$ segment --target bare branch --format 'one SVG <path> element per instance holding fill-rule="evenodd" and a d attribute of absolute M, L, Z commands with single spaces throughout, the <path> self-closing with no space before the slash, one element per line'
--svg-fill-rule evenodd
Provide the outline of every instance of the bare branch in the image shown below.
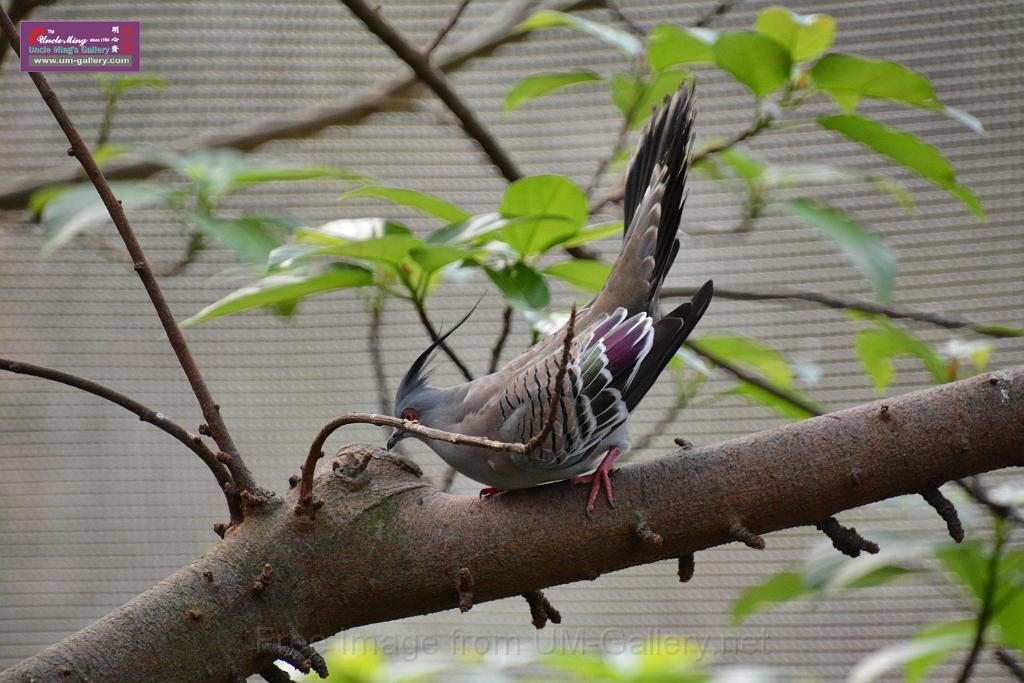
<path fill-rule="evenodd" d="M 417 77 L 431 89 L 444 103 L 458 120 L 463 129 L 469 137 L 475 140 L 493 164 L 510 183 L 523 177 L 520 170 L 467 103 L 456 93 L 442 70 L 435 66 L 418 50 L 391 26 L 381 15 L 362 0 L 340 0 L 368 29 L 385 43 L 401 59 L 413 70 Z"/>
<path fill-rule="evenodd" d="M 737 4 L 737 0 L 721 0 L 713 6 L 699 19 L 693 23 L 693 27 L 699 28 L 708 26 L 716 19 L 728 13 Z"/>
<path fill-rule="evenodd" d="M 441 494 L 400 461 L 382 450 L 354 443 L 338 453 L 336 469 L 325 468 L 315 480 L 314 494 L 326 501 L 315 524 L 293 514 L 296 490 L 217 546 L 110 615 L 0 675 L 0 683 L 60 679 L 58 668 L 67 667 L 75 680 L 173 682 L 184 680 L 227 680 L 265 667 L 257 643 L 274 641 L 274 631 L 320 638 L 357 626 L 457 608 L 454 574 L 462 566 L 472 568 L 474 605 L 587 579 L 629 567 L 688 555 L 730 541 L 729 527 L 736 518 L 755 534 L 818 523 L 845 510 L 921 490 L 931 480 L 945 481 L 1021 464 L 1024 451 L 1024 366 L 886 399 L 894 419 L 880 429 L 880 401 L 619 469 L 615 483 L 620 507 L 585 520 L 580 509 L 584 494 L 563 482 L 485 499 Z M 632 529 L 638 512 L 662 538 L 662 544 L 642 543 Z M 250 586 L 265 563 L 274 566 L 273 580 L 257 597 Z M 204 615 L 198 622 L 185 616 L 190 608 Z"/>
<path fill-rule="evenodd" d="M 525 443 L 509 443 L 478 436 L 472 436 L 431 428 L 414 421 L 391 416 L 355 412 L 342 415 L 327 423 L 320 431 L 312 443 L 304 464 L 301 468 L 302 475 L 299 488 L 299 503 L 295 512 L 304 512 L 316 505 L 312 497 L 313 478 L 317 461 L 323 457 L 322 448 L 328 437 L 342 427 L 351 424 L 368 424 L 393 427 L 431 439 L 459 445 L 469 445 L 497 451 L 527 454 L 537 449 L 553 428 L 556 413 L 562 401 L 564 380 L 568 365 L 574 333 L 576 308 L 574 303 L 567 323 L 561 359 L 556 377 L 556 390 L 548 408 L 542 429 Z"/>
<path fill-rule="evenodd" d="M 493 374 L 497 369 L 501 360 L 501 356 L 511 330 L 511 322 L 513 311 L 511 307 L 506 305 L 502 314 L 502 325 L 499 333 L 491 352 L 491 356 L 488 368 L 488 374 Z"/>
<path fill-rule="evenodd" d="M 1024 666 L 1013 654 L 1007 647 L 1001 645 L 995 648 L 994 655 L 996 658 L 1017 681 L 1024 683 Z"/>
<path fill-rule="evenodd" d="M 980 608 L 976 618 L 975 635 L 972 646 L 964 663 L 956 683 L 967 683 L 971 676 L 973 669 L 984 646 L 986 633 L 989 623 L 996 612 L 994 608 L 994 599 L 999 586 L 999 568 L 1006 539 L 1006 530 L 1004 526 L 996 524 L 995 537 L 991 554 L 988 559 L 987 569 Z"/>
<path fill-rule="evenodd" d="M 468 6 L 471 0 L 460 0 L 459 4 L 447 22 L 423 50 L 424 55 L 429 58 L 437 47 L 438 47 L 448 34 L 455 26 Z"/>
<path fill-rule="evenodd" d="M 646 37 L 646 31 L 626 14 L 622 10 L 618 3 L 614 0 L 605 0 L 604 4 L 609 11 L 632 33 L 641 39 Z"/>
<path fill-rule="evenodd" d="M 959 486 L 977 503 L 989 509 L 991 513 L 1002 519 L 1012 521 L 1018 524 L 1024 524 L 1024 517 L 1018 509 L 1013 505 L 999 502 L 993 499 L 985 486 L 976 478 L 956 479 L 955 483 Z"/>
<path fill-rule="evenodd" d="M 135 235 L 121 206 L 83 139 L 71 121 L 55 93 L 42 73 L 32 72 L 28 74 L 71 145 L 69 152 L 78 159 L 101 198 L 130 255 L 135 269 L 147 292 L 168 339 L 199 403 L 205 419 L 218 446 L 237 460 L 237 470 L 242 478 L 233 483 L 243 490 L 253 489 L 255 485 L 236 448 L 221 417 L 219 407 L 214 400 L 162 293 L 142 248 Z M 0 21 L 3 31 L 15 52 L 20 55 L 18 32 L 6 11 L 0 9 Z"/>
<path fill-rule="evenodd" d="M 965 320 L 926 312 L 894 307 L 812 291 L 780 289 L 774 290 L 747 290 L 715 287 L 715 296 L 719 298 L 747 301 L 778 300 L 804 301 L 835 309 L 852 310 L 881 315 L 893 319 L 908 319 L 927 323 L 947 329 L 969 329 L 980 334 L 993 337 L 1011 337 L 1020 336 L 1013 331 L 999 326 L 980 324 Z M 666 287 L 661 291 L 660 298 L 689 298 L 696 294 L 698 287 Z"/>
<path fill-rule="evenodd" d="M 193 434 L 161 413 L 153 410 L 123 394 L 92 380 L 51 368 L 0 358 L 0 369 L 15 373 L 42 378 L 76 388 L 114 403 L 137 415 L 141 421 L 148 423 L 167 433 L 195 453 L 212 472 L 220 488 L 230 487 L 232 481 L 228 472 L 198 435 Z M 237 497 L 227 495 L 228 504 L 231 511 L 233 521 L 241 521 L 240 510 Z"/>

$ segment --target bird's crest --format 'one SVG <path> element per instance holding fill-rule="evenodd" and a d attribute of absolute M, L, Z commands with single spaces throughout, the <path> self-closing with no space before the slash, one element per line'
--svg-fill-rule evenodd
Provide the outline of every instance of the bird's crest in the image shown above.
<path fill-rule="evenodd" d="M 396 406 L 401 406 L 406 398 L 415 390 L 425 385 L 430 375 L 432 370 L 427 367 L 436 354 L 441 344 L 467 321 L 475 311 L 480 302 L 479 299 L 470 310 L 450 329 L 433 342 L 420 354 L 407 371 L 400 384 L 396 396 Z"/>

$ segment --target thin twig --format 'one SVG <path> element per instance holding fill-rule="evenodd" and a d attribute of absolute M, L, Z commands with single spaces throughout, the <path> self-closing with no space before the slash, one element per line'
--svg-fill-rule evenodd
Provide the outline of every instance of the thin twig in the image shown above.
<path fill-rule="evenodd" d="M 471 0 L 461 0 L 454 12 L 446 23 L 423 50 L 424 55 L 429 58 L 436 49 L 455 26 L 468 6 Z"/>
<path fill-rule="evenodd" d="M 418 78 L 438 96 L 455 116 L 468 136 L 477 142 L 492 163 L 510 183 L 523 177 L 522 173 L 504 149 L 491 134 L 469 105 L 456 93 L 444 73 L 398 32 L 377 12 L 362 0 L 340 0 L 371 32 L 379 38 L 414 71 Z"/>
<path fill-rule="evenodd" d="M 219 407 L 213 398 L 162 293 L 150 266 L 121 205 L 117 199 L 83 139 L 68 116 L 59 99 L 42 73 L 30 71 L 29 75 L 71 145 L 70 153 L 77 158 L 95 187 L 128 251 L 135 269 L 147 292 L 170 343 L 200 405 L 204 417 L 219 448 L 232 456 L 236 462 L 232 471 L 237 471 L 240 479 L 234 482 L 236 488 L 242 490 L 254 490 L 255 484 L 228 432 L 220 413 Z M 0 21 L 3 31 L 15 52 L 20 55 L 18 32 L 6 11 L 0 8 Z"/>
<path fill-rule="evenodd" d="M 466 381 L 473 381 L 474 378 L 471 372 L 465 364 L 446 342 L 441 340 L 440 335 L 432 323 L 426 311 L 425 306 L 419 298 L 415 297 L 411 300 L 422 324 L 432 341 L 438 345 L 456 366 Z"/>
<path fill-rule="evenodd" d="M 691 164 L 695 165 L 716 154 L 726 151 L 739 144 L 756 136 L 770 127 L 773 118 L 763 115 L 758 115 L 750 125 L 732 137 L 725 140 L 707 145 L 691 157 Z M 619 204 L 624 198 L 624 187 L 620 186 L 603 197 L 591 203 L 588 210 L 589 214 L 594 215 L 609 204 Z"/>
<path fill-rule="evenodd" d="M 798 396 L 763 379 L 759 376 L 734 364 L 701 346 L 697 341 L 684 341 L 683 344 L 714 365 L 732 374 L 742 381 L 757 387 L 766 392 L 814 416 L 819 416 L 823 414 L 821 409 Z"/>
<path fill-rule="evenodd" d="M 367 424 L 397 428 L 431 439 L 459 445 L 473 446 L 498 451 L 527 454 L 535 450 L 548 435 L 553 427 L 557 411 L 562 399 L 564 381 L 567 370 L 574 334 L 576 309 L 574 304 L 566 328 L 561 359 L 556 377 L 556 389 L 548 408 L 542 429 L 525 443 L 508 443 L 477 436 L 472 436 L 431 428 L 414 421 L 386 415 L 353 412 L 337 417 L 326 424 L 314 439 L 301 470 L 302 474 L 299 493 L 299 513 L 313 504 L 312 494 L 313 476 L 317 461 L 323 457 L 322 448 L 328 437 L 341 427 L 352 424 Z"/>
<path fill-rule="evenodd" d="M 153 410 L 133 399 L 104 385 L 89 379 L 51 368 L 0 358 L 0 369 L 14 373 L 32 376 L 60 383 L 89 393 L 116 404 L 137 415 L 141 421 L 149 423 L 173 437 L 196 454 L 211 471 L 221 489 L 230 486 L 232 482 L 229 473 L 198 435 L 193 434 L 161 413 Z M 233 521 L 241 521 L 240 510 L 237 499 L 228 494 L 227 498 Z"/>
<path fill-rule="evenodd" d="M 639 101 L 639 97 L 634 103 L 632 108 L 624 117 L 617 134 L 616 139 L 610 152 L 607 156 L 601 158 L 584 191 L 586 197 L 590 198 L 598 186 L 603 175 L 614 158 L 625 147 L 628 137 L 630 122 L 634 114 L 634 109 Z M 591 213 L 597 212 L 595 208 Z"/>
<path fill-rule="evenodd" d="M 502 326 L 491 352 L 490 362 L 488 368 L 488 374 L 492 374 L 497 370 L 501 357 L 504 348 L 510 333 L 513 310 L 510 306 L 506 306 L 502 315 Z"/>
<path fill-rule="evenodd" d="M 726 14 L 733 9 L 738 0 L 721 0 L 704 14 L 702 17 L 693 23 L 693 27 L 699 28 L 708 26 L 716 19 Z"/>
<path fill-rule="evenodd" d="M 993 603 L 998 586 L 998 572 L 1002 556 L 1002 552 L 1006 539 L 1005 528 L 997 522 L 992 552 L 989 558 L 987 569 L 986 583 L 983 590 L 980 609 L 976 620 L 975 635 L 972 647 L 957 679 L 957 683 L 966 683 L 969 679 L 978 657 L 984 646 L 986 633 L 989 622 L 994 614 Z"/>
<path fill-rule="evenodd" d="M 993 500 L 988 490 L 975 478 L 958 479 L 954 482 L 959 486 L 977 503 L 989 509 L 991 513 L 1002 519 L 1012 521 L 1018 524 L 1024 524 L 1024 517 L 1014 505 L 1003 503 Z"/>
<path fill-rule="evenodd" d="M 998 326 L 987 325 L 927 312 L 887 306 L 875 303 L 806 290 L 752 290 L 732 289 L 716 287 L 715 296 L 719 298 L 746 301 L 779 300 L 793 300 L 804 301 L 839 310 L 852 310 L 881 315 L 893 319 L 905 319 L 923 322 L 947 329 L 969 329 L 980 334 L 993 337 L 1008 337 L 1019 336 L 1012 331 Z M 696 294 L 698 287 L 667 287 L 662 289 L 660 295 L 662 299 L 681 298 L 689 298 Z"/>
<path fill-rule="evenodd" d="M 378 394 L 378 408 L 381 413 L 391 413 L 391 396 L 384 367 L 383 355 L 381 349 L 381 337 L 380 333 L 382 324 L 384 297 L 381 296 L 371 304 L 371 319 L 368 331 L 368 343 Z"/>
<path fill-rule="evenodd" d="M 1000 662 L 1015 679 L 1021 683 L 1024 683 L 1024 666 L 1013 654 L 1007 647 L 1001 645 L 995 648 L 994 653 L 995 658 Z"/>
<path fill-rule="evenodd" d="M 643 28 L 622 11 L 618 3 L 613 0 L 605 0 L 604 5 L 630 32 L 640 38 L 645 38 L 647 33 Z"/>

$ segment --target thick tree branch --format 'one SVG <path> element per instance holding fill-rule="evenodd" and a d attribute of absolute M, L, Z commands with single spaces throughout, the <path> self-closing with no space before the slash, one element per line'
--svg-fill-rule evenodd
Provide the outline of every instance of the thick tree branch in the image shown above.
<path fill-rule="evenodd" d="M 213 474 L 222 491 L 231 486 L 232 480 L 224 465 L 218 461 L 216 456 L 206 445 L 198 435 L 193 434 L 161 413 L 153 410 L 123 394 L 92 380 L 58 370 L 26 363 L 0 358 L 0 369 L 15 373 L 38 377 L 67 385 L 105 399 L 118 405 L 137 415 L 141 421 L 149 423 L 173 437 L 192 451 L 204 462 Z M 241 511 L 236 497 L 230 495 L 230 489 L 226 489 L 226 494 L 233 522 L 241 521 Z"/>
<path fill-rule="evenodd" d="M 136 271 L 145 288 L 168 339 L 197 399 L 212 436 L 220 449 L 230 455 L 235 462 L 228 468 L 235 476 L 234 487 L 243 490 L 254 490 L 255 484 L 234 443 L 220 414 L 220 410 L 204 380 L 185 339 L 172 314 L 143 251 L 120 203 L 115 196 L 103 173 L 99 168 L 89 149 L 67 114 L 55 93 L 42 73 L 32 71 L 29 75 L 54 118 L 65 134 L 70 144 L 69 154 L 77 158 L 97 191 L 130 255 Z M 18 31 L 5 11 L 0 8 L 0 21 L 5 35 L 16 54 L 20 54 Z"/>
<path fill-rule="evenodd" d="M 987 325 L 927 312 L 889 306 L 812 291 L 780 289 L 776 290 L 749 290 L 716 287 L 715 296 L 719 298 L 746 301 L 779 300 L 805 301 L 834 309 L 858 311 L 880 315 L 893 319 L 905 319 L 923 322 L 947 329 L 969 329 L 980 334 L 993 337 L 1015 337 L 1020 335 L 1012 329 L 994 325 Z M 664 287 L 660 295 L 662 299 L 683 298 L 691 298 L 699 289 L 695 287 Z"/>
<path fill-rule="evenodd" d="M 385 79 L 383 85 L 373 91 L 348 100 L 339 106 L 308 109 L 291 118 L 266 120 L 190 140 L 175 149 L 180 154 L 206 148 L 230 148 L 249 151 L 273 140 L 304 138 L 336 125 L 353 125 L 376 113 L 409 109 L 409 102 L 421 95 L 419 78 L 402 73 Z M 480 30 L 474 32 L 449 48 L 441 48 L 435 60 L 436 67 L 447 73 L 454 72 L 477 57 L 488 55 L 500 46 L 523 40 L 529 35 L 516 32 L 515 28 L 535 7 L 535 0 L 517 0 L 509 3 Z M 25 207 L 30 196 L 39 189 L 57 183 L 74 183 L 81 179 L 76 172 L 61 174 L 51 170 L 0 194 L 0 209 L 15 209 Z M 107 179 L 146 178 L 162 170 L 161 166 L 144 162 L 112 163 L 106 170 Z M 594 5 L 593 0 L 573 0 L 556 4 L 553 9 L 568 12 Z"/>
<path fill-rule="evenodd" d="M 80 678 L 108 681 L 223 681 L 263 669 L 268 662 L 261 646 L 295 634 L 313 642 L 346 628 L 454 608 L 460 599 L 455 587 L 461 567 L 471 570 L 475 604 L 598 576 L 627 567 L 683 556 L 730 541 L 730 528 L 738 518 L 754 534 L 817 523 L 844 510 L 920 490 L 933 481 L 945 481 L 1021 464 L 1024 451 L 1024 366 L 884 400 L 891 419 L 880 421 L 880 401 L 621 469 L 615 474 L 618 506 L 587 520 L 581 511 L 584 493 L 565 482 L 487 499 L 441 494 L 378 448 L 349 445 L 315 481 L 315 494 L 326 502 L 314 521 L 291 513 L 299 493 L 293 490 L 282 503 L 273 501 L 230 531 L 222 544 L 107 617 L 2 674 L 0 683 L 60 679 L 61 668 Z M 634 532 L 638 514 L 663 542 L 645 543 Z M 273 566 L 273 581 L 257 594 L 250 587 L 267 563 Z"/>

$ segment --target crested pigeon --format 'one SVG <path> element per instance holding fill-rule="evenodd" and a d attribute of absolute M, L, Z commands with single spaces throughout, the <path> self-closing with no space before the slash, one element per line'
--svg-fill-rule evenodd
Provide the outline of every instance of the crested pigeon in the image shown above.
<path fill-rule="evenodd" d="M 486 486 L 482 494 L 518 489 L 566 479 L 591 484 L 585 508 L 589 517 L 602 486 L 609 505 L 614 506 L 609 473 L 616 459 L 631 447 L 627 419 L 703 315 L 712 297 L 712 281 L 708 281 L 694 297 L 658 320 L 658 294 L 680 246 L 677 236 L 685 195 L 684 188 L 690 162 L 695 112 L 693 87 L 683 87 L 667 100 L 644 128 L 628 172 L 624 192 L 624 235 L 621 250 L 602 290 L 577 316 L 561 393 L 555 391 L 563 351 L 565 327 L 548 336 L 492 374 L 459 385 L 441 388 L 427 384 L 427 366 L 439 345 L 458 325 L 429 347 L 412 364 L 398 388 L 395 403 L 396 415 L 437 429 L 512 443 L 527 443 L 532 436 L 541 432 L 551 401 L 560 396 L 552 429 L 541 445 L 528 454 L 492 450 L 428 439 L 397 427 L 386 444 L 389 449 L 408 435 L 418 437 L 457 471 Z"/>

